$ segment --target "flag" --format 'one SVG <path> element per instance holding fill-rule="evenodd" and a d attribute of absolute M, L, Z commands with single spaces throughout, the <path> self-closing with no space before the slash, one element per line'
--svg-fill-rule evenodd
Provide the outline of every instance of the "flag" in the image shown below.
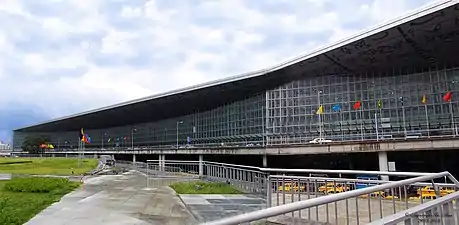
<path fill-rule="evenodd" d="M 421 103 L 422 102 L 424 104 L 426 104 L 426 95 L 423 95 Z"/>
<path fill-rule="evenodd" d="M 451 92 L 447 92 L 443 97 L 443 100 L 447 102 L 450 101 L 452 96 L 451 97 L 452 93 Z"/>
<path fill-rule="evenodd" d="M 381 109 L 382 107 L 382 103 L 380 99 L 379 101 L 378 99 L 377 104 L 378 109 Z"/>
<path fill-rule="evenodd" d="M 82 127 L 79 134 L 79 138 L 83 143 L 84 139 L 84 135 L 85 136 L 83 128 Z"/>
<path fill-rule="evenodd" d="M 336 104 L 332 106 L 332 110 L 335 111 L 341 111 L 341 105 L 340 104 Z"/>
<path fill-rule="evenodd" d="M 358 110 L 361 106 L 361 101 L 360 100 L 356 102 L 353 107 L 355 109 L 353 110 Z"/>
<path fill-rule="evenodd" d="M 82 143 L 83 142 L 88 144 L 91 143 L 91 137 L 89 135 L 85 134 L 83 137 Z"/>
<path fill-rule="evenodd" d="M 320 105 L 316 113 L 316 114 L 320 114 L 318 115 L 323 114 L 323 107 L 324 106 Z"/>

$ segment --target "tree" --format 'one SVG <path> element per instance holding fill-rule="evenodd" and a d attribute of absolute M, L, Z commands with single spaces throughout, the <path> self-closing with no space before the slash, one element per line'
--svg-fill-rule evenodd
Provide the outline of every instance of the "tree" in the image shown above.
<path fill-rule="evenodd" d="M 40 148 L 40 145 L 49 142 L 50 138 L 46 136 L 29 136 L 25 137 L 21 146 L 23 151 L 27 151 L 30 154 L 38 154 L 42 153 L 43 149 Z"/>

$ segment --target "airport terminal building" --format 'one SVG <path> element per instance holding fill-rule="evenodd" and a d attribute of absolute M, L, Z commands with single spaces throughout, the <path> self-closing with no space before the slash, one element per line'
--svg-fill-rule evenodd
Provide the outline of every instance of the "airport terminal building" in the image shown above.
<path fill-rule="evenodd" d="M 274 67 L 229 78 L 82 113 L 14 130 L 14 149 L 19 149 L 25 136 L 47 135 L 56 149 L 72 149 L 78 146 L 80 129 L 90 136 L 91 142 L 86 148 L 120 149 L 143 148 L 161 149 L 182 148 L 269 147 L 273 146 L 310 145 L 310 141 L 319 138 L 336 142 L 369 141 L 413 138 L 454 137 L 459 134 L 459 1 L 444 1 L 418 10 L 396 20 L 373 28 L 340 42 L 315 51 Z"/>

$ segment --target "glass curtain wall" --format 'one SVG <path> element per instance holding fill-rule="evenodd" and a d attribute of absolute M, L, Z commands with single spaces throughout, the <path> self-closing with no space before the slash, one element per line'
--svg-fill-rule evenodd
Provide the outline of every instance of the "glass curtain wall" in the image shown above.
<path fill-rule="evenodd" d="M 232 102 L 208 111 L 198 112 L 181 117 L 163 120 L 154 122 L 121 127 L 117 127 L 95 130 L 84 129 L 84 132 L 91 137 L 91 143 L 86 145 L 87 148 L 93 147 L 109 149 L 112 148 L 135 148 L 158 147 L 176 148 L 178 140 L 178 148 L 205 146 L 232 146 L 263 145 L 263 132 L 265 128 L 265 93 L 254 96 L 249 96 L 245 99 L 236 102 Z M 78 147 L 78 135 L 79 131 L 72 132 L 50 133 L 30 133 L 14 132 L 14 147 L 19 149 L 25 136 L 42 135 L 49 137 L 56 149 L 74 149 Z"/>
<path fill-rule="evenodd" d="M 179 148 L 205 146 L 236 146 L 297 144 L 306 143 L 322 134 L 323 138 L 335 141 L 388 139 L 396 138 L 457 135 L 459 122 L 459 68 L 427 68 L 422 70 L 397 70 L 381 73 L 371 72 L 360 74 L 351 74 L 307 77 L 255 96 L 250 96 L 243 100 L 226 104 L 211 110 L 155 122 L 96 130 L 84 130 L 92 139 L 91 147 L 104 148 L 130 148 L 159 147 L 176 148 L 178 140 Z M 78 131 L 61 133 L 44 133 L 51 138 L 51 143 L 59 148 L 76 148 L 78 144 Z M 14 132 L 14 147 L 19 148 L 25 136 L 34 134 Z M 323 108 L 320 124 L 317 112 L 320 104 Z M 447 92 L 451 92 L 451 100 L 447 102 L 443 99 Z M 360 100 L 360 107 L 355 106 Z"/>
<path fill-rule="evenodd" d="M 335 141 L 402 138 L 407 137 L 439 136 L 456 135 L 459 112 L 458 104 L 459 96 L 459 68 L 435 69 L 431 68 L 415 72 L 408 70 L 394 70 L 390 72 L 357 74 L 335 75 L 307 78 L 289 83 L 267 93 L 267 145 L 279 145 L 293 143 L 307 143 L 311 140 L 319 137 L 321 129 L 323 138 Z M 324 106 L 320 124 L 317 112 L 320 105 Z M 451 100 L 446 102 L 443 98 L 449 92 L 451 92 Z"/>

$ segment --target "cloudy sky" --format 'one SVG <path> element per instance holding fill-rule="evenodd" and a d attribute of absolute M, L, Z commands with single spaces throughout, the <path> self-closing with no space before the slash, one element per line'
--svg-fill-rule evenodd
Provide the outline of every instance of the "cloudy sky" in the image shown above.
<path fill-rule="evenodd" d="M 0 6 L 0 115 L 0 140 L 11 140 L 11 129 L 49 119 L 187 86 L 267 67 L 346 37 L 361 30 L 394 18 L 433 1 L 429 0 L 201 0 L 93 0 L 89 1 L 75 0 L 2 0 Z"/>

